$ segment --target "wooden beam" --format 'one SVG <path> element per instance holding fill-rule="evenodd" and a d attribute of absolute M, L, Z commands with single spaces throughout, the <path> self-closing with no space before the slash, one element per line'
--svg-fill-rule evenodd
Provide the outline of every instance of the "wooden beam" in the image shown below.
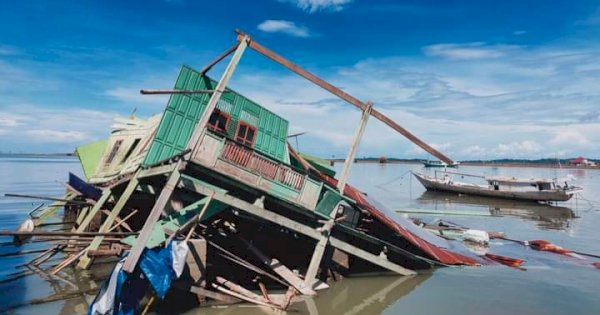
<path fill-rule="evenodd" d="M 248 44 L 248 37 L 243 37 L 236 46 L 235 52 L 217 85 L 214 90 L 216 91 L 211 96 L 201 117 L 200 118 L 190 139 L 187 146 L 188 149 L 195 149 L 204 133 L 207 124 L 216 106 L 227 86 Z"/>
<path fill-rule="evenodd" d="M 111 189 L 104 189 L 101 196 L 99 199 L 96 203 L 88 213 L 82 223 L 74 230 L 79 233 L 80 233 L 85 231 L 93 219 L 96 215 L 102 208 L 111 195 L 112 192 Z"/>
<path fill-rule="evenodd" d="M 237 41 L 234 45 L 225 51 L 220 55 L 203 68 L 200 72 L 203 76 L 204 75 L 215 65 L 221 61 L 236 50 L 238 46 L 238 45 Z"/>
<path fill-rule="evenodd" d="M 341 194 L 344 194 L 344 189 L 346 185 L 350 172 L 351 167 L 354 162 L 357 151 L 369 117 L 372 109 L 372 103 L 369 102 L 367 108 L 363 111 L 359 125 L 357 129 L 344 164 L 342 171 L 339 176 L 338 181 L 337 187 Z"/>
<path fill-rule="evenodd" d="M 318 230 L 302 224 L 288 218 L 252 204 L 242 200 L 214 190 L 204 185 L 201 181 L 184 176 L 181 182 L 185 189 L 189 189 L 203 195 L 207 195 L 214 194 L 213 199 L 257 216 L 261 218 L 282 226 L 317 240 L 321 239 L 321 234 Z M 384 268 L 402 275 L 413 275 L 415 272 L 389 261 L 386 258 L 374 255 L 355 246 L 330 236 L 329 242 L 332 246 Z"/>
<path fill-rule="evenodd" d="M 159 219 L 161 215 L 181 177 L 178 169 L 177 169 L 171 173 L 168 180 L 149 214 L 139 235 L 131 249 L 130 252 L 123 265 L 123 270 L 129 273 L 133 272 L 151 234 L 155 224 Z M 176 163 L 180 164 L 181 162 Z"/>
<path fill-rule="evenodd" d="M 416 272 L 401 266 L 389 261 L 386 257 L 379 255 L 375 255 L 357 247 L 335 238 L 331 237 L 329 240 L 331 246 L 335 247 L 349 254 L 356 256 L 369 262 L 389 270 L 405 276 L 412 275 L 416 275 Z"/>
<path fill-rule="evenodd" d="M 203 89 L 195 90 L 178 90 L 170 89 L 172 90 L 162 89 L 141 89 L 139 94 L 146 95 L 160 95 L 169 94 L 167 95 L 176 94 L 209 94 L 214 92 L 214 90 Z"/>
<path fill-rule="evenodd" d="M 263 46 L 251 38 L 249 45 L 249 47 L 270 59 L 282 65 L 292 71 L 342 99 L 364 111 L 368 105 L 357 99 L 345 92 L 295 64 L 278 54 Z M 427 152 L 448 164 L 454 164 L 454 162 L 448 157 L 434 148 L 430 146 L 383 114 L 375 109 L 373 109 L 370 114 L 413 142 Z M 247 34 L 245 34 L 238 30 L 238 40 L 243 37 L 250 38 Z"/>
<path fill-rule="evenodd" d="M 272 259 L 268 257 L 252 244 L 246 240 L 240 237 L 240 239 L 264 264 L 270 268 L 282 278 L 284 279 L 291 285 L 301 293 L 304 295 L 316 296 L 316 292 L 308 285 L 294 273 L 286 266 L 276 259 Z"/>
<path fill-rule="evenodd" d="M 334 223 L 333 219 L 326 222 L 322 228 L 323 234 L 320 238 L 316 245 L 304 279 L 305 285 L 312 287 L 313 283 L 317 280 L 316 278 L 318 271 L 320 265 L 327 245 L 329 240 L 330 231 Z"/>
<path fill-rule="evenodd" d="M 117 202 L 103 223 L 99 230 L 100 233 L 108 232 L 116 219 L 127 202 L 130 198 L 130 197 L 138 186 L 138 179 L 134 176 L 130 181 L 125 189 L 119 198 Z M 92 241 L 85 252 L 80 259 L 77 267 L 84 269 L 90 268 L 89 267 L 92 262 L 92 258 L 87 254 L 87 251 L 92 250 L 97 250 L 103 239 L 103 236 L 96 236 Z"/>

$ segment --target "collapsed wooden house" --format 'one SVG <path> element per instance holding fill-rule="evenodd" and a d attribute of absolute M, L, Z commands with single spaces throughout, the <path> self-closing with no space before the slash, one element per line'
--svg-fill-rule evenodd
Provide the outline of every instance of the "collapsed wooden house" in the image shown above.
<path fill-rule="evenodd" d="M 186 66 L 182 68 L 173 90 L 142 91 L 146 94 L 166 93 L 171 95 L 163 115 L 144 120 L 133 118 L 119 121 L 108 140 L 77 148 L 88 182 L 82 182 L 74 178 L 65 199 L 74 201 L 66 211 L 76 218 L 71 236 L 61 249 L 71 245 L 80 237 L 92 237 L 86 246 L 53 269 L 52 274 L 71 264 L 88 269 L 99 256 L 118 256 L 128 249 L 120 267 L 125 274 L 135 274 L 146 252 L 166 247 L 174 240 L 186 241 L 189 246 L 184 274 L 173 283 L 172 290 L 188 291 L 201 303 L 214 300 L 229 304 L 242 300 L 278 308 L 287 308 L 294 294 L 315 295 L 317 289 L 325 288 L 328 279 L 364 272 L 385 272 L 408 276 L 437 265 L 460 264 L 475 265 L 477 260 L 456 252 L 449 241 L 432 235 L 374 201 L 346 182 L 369 116 L 379 119 L 442 160 L 453 162 L 374 109 L 371 103 L 364 103 L 316 77 L 262 46 L 239 31 L 236 44 L 200 72 Z M 334 172 L 296 152 L 287 143 L 289 125 L 288 121 L 229 88 L 228 83 L 243 53 L 249 47 L 272 59 L 361 109 L 363 113 L 343 168 L 336 180 Z M 232 58 L 219 81 L 206 76 L 206 72 L 232 52 Z M 287 295 L 268 294 L 267 289 L 289 289 Z M 260 295 L 249 290 L 260 290 Z"/>

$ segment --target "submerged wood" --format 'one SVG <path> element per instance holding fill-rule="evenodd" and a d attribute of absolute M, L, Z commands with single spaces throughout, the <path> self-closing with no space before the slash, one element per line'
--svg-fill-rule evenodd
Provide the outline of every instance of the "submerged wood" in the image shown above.
<path fill-rule="evenodd" d="M 44 231 L 22 232 L 14 231 L 0 230 L 0 236 L 22 236 L 20 235 L 27 236 L 68 236 L 79 237 L 84 236 L 82 237 L 97 236 L 121 236 L 125 237 L 131 235 L 135 235 L 139 233 L 133 232 L 56 232 Z"/>
<path fill-rule="evenodd" d="M 23 194 L 6 193 L 4 196 L 9 197 L 21 198 L 34 199 L 48 200 L 62 202 L 66 204 L 91 205 L 89 202 L 73 200 L 57 198 L 44 196 L 27 195 Z"/>

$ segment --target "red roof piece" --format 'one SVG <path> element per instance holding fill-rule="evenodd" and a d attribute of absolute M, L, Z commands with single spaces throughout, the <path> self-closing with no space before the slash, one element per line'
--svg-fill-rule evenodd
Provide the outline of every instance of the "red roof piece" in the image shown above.
<path fill-rule="evenodd" d="M 479 265 L 478 261 L 470 257 L 450 251 L 432 244 L 418 237 L 394 220 L 368 202 L 364 195 L 358 190 L 350 185 L 347 184 L 344 190 L 344 194 L 357 202 L 358 206 L 364 209 L 387 226 L 402 236 L 410 242 L 421 249 L 432 258 L 444 264 L 457 265 Z M 328 176 L 321 174 L 322 180 L 334 187 L 337 185 L 337 180 Z"/>

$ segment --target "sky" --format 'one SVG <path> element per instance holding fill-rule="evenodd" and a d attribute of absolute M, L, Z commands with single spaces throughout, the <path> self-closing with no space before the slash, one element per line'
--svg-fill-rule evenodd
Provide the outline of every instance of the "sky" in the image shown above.
<path fill-rule="evenodd" d="M 272 0 L 238 1 L 147 0 L 143 1 L 46 1 L 24 0 L 12 2 L 0 12 L 0 152 L 40 153 L 73 152 L 76 146 L 108 137 L 114 117 L 136 114 L 140 118 L 163 112 L 168 97 L 139 95 L 139 89 L 171 88 L 183 63 L 199 69 L 234 43 L 236 27 L 250 34 L 254 39 L 365 102 L 372 101 L 375 107 L 428 143 L 457 160 L 509 158 L 575 157 L 600 158 L 600 1 L 485 1 Z M 361 115 L 359 110 L 252 51 L 246 51 L 229 86 L 289 120 L 291 133 L 308 132 L 298 140 L 299 150 L 323 157 L 343 157 L 347 152 Z M 428 158 L 428 154 L 375 119 L 370 119 L 357 156 L 385 156 L 403 158 Z M 225 62 L 209 72 L 212 77 L 220 78 Z"/>

